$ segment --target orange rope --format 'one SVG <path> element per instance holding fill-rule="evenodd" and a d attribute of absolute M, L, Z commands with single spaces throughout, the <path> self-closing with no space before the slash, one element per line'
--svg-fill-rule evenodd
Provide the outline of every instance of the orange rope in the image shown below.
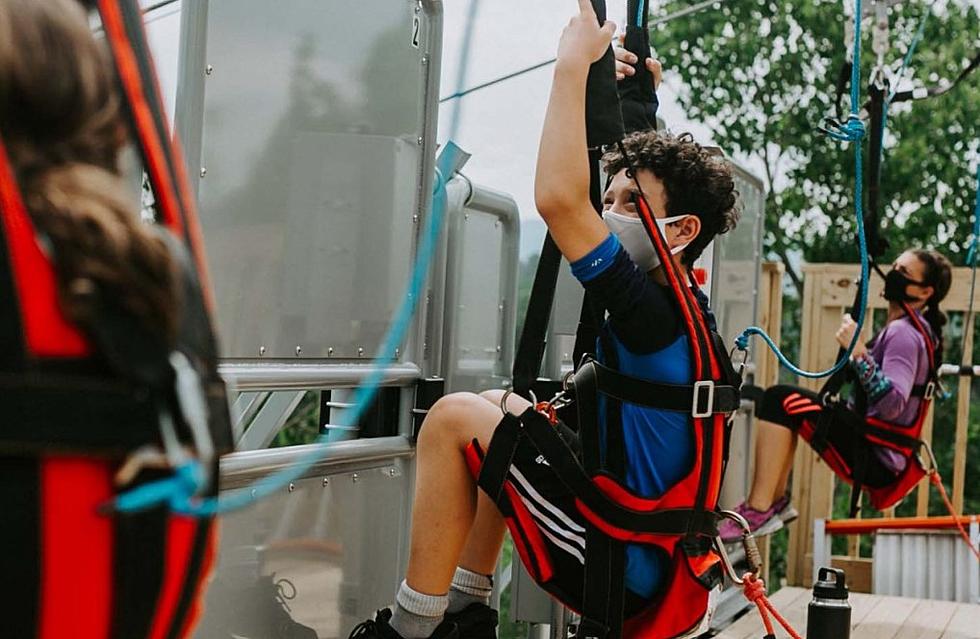
<path fill-rule="evenodd" d="M 941 476 L 937 470 L 933 470 L 930 474 L 930 480 L 937 488 L 949 512 L 952 516 L 961 537 L 976 558 L 980 561 L 980 552 L 973 544 L 961 521 L 957 516 L 954 506 L 949 498 L 944 486 Z"/>
<path fill-rule="evenodd" d="M 793 639 L 804 639 L 801 635 L 797 633 L 785 618 L 781 616 L 774 606 L 767 598 L 764 581 L 752 573 L 748 573 L 743 576 L 743 593 L 748 600 L 757 606 L 768 636 L 775 636 L 774 627 L 769 617 L 770 613 Z"/>

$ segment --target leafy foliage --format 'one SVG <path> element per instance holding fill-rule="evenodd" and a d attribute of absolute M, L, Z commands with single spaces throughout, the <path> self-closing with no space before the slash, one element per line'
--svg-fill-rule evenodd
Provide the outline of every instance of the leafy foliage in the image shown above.
<path fill-rule="evenodd" d="M 711 125 L 716 139 L 726 150 L 762 168 L 768 189 L 765 249 L 785 262 L 795 285 L 800 286 L 799 274 L 793 269 L 797 255 L 810 262 L 854 262 L 854 166 L 852 149 L 827 137 L 815 129 L 826 116 L 837 115 L 834 84 L 845 55 L 843 15 L 838 0 L 795 2 L 788 0 L 738 0 L 691 18 L 664 23 L 651 37 L 667 69 L 679 74 L 683 87 L 678 98 L 690 118 Z M 974 170 L 980 137 L 980 77 L 978 73 L 944 96 L 891 107 L 882 180 L 882 228 L 892 247 L 883 259 L 889 259 L 909 245 L 941 246 L 950 258 L 961 263 L 969 236 Z M 935 7 L 906 77 L 930 86 L 955 77 L 980 45 L 980 22 L 976 8 L 955 0 Z M 891 10 L 891 48 L 884 62 L 897 63 L 904 55 L 927 3 L 909 1 Z M 862 54 L 862 93 L 864 97 L 875 59 L 866 25 Z M 668 12 L 684 3 L 672 3 L 663 9 Z"/>

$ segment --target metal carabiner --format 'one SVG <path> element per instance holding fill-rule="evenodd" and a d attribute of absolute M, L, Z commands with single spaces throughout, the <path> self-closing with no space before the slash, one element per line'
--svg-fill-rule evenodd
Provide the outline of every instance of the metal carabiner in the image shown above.
<path fill-rule="evenodd" d="M 507 399 L 515 392 L 511 389 L 506 390 L 501 398 L 499 406 L 501 410 L 503 415 L 507 416 L 510 412 L 507 409 Z M 529 393 L 531 397 L 532 405 L 535 406 L 539 403 L 534 392 L 529 389 Z"/>
<path fill-rule="evenodd" d="M 736 522 L 743 529 L 742 543 L 749 569 L 749 573 L 756 576 L 760 574 L 762 567 L 761 554 L 750 526 L 746 519 L 737 512 L 726 510 L 720 510 L 719 513 L 722 517 Z M 715 538 L 715 546 L 721 560 L 723 568 L 735 585 L 741 586 L 745 583 L 744 579 L 737 574 L 728 554 L 723 541 L 720 536 Z"/>

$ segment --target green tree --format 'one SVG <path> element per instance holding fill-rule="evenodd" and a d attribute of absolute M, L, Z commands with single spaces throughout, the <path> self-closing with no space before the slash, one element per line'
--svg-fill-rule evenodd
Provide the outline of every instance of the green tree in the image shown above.
<path fill-rule="evenodd" d="M 651 37 L 666 66 L 679 72 L 684 87 L 678 98 L 690 118 L 710 125 L 718 142 L 729 152 L 762 166 L 768 191 L 766 248 L 770 256 L 781 258 L 795 287 L 802 293 L 802 281 L 791 255 L 810 261 L 855 261 L 854 168 L 851 146 L 831 140 L 815 129 L 825 117 L 836 113 L 834 81 L 845 56 L 843 12 L 839 1 L 794 2 L 790 0 L 736 0 L 692 17 L 663 24 Z M 891 110 L 882 183 L 883 230 L 892 247 L 885 260 L 908 245 L 940 245 L 953 261 L 961 263 L 968 238 L 974 186 L 971 163 L 975 163 L 980 137 L 980 77 L 978 73 L 944 96 L 908 105 L 895 105 Z M 976 9 L 962 0 L 953 0 L 930 18 L 909 70 L 916 82 L 932 85 L 957 75 L 980 45 L 980 22 Z M 927 3 L 907 2 L 891 10 L 891 48 L 885 59 L 890 64 L 903 57 Z M 867 25 L 862 53 L 862 97 L 875 62 Z M 665 12 L 682 6 L 680 2 L 666 6 Z"/>

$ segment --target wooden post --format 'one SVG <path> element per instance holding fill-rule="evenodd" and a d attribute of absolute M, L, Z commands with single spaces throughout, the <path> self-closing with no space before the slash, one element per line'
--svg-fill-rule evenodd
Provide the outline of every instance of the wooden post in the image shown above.
<path fill-rule="evenodd" d="M 964 490 L 968 428 L 970 412 L 970 402 L 972 381 L 970 377 L 964 376 L 959 378 L 953 468 L 952 500 L 956 514 L 963 514 Z M 964 317 L 963 330 L 963 365 L 971 364 L 974 336 L 974 314 L 970 313 Z"/>

